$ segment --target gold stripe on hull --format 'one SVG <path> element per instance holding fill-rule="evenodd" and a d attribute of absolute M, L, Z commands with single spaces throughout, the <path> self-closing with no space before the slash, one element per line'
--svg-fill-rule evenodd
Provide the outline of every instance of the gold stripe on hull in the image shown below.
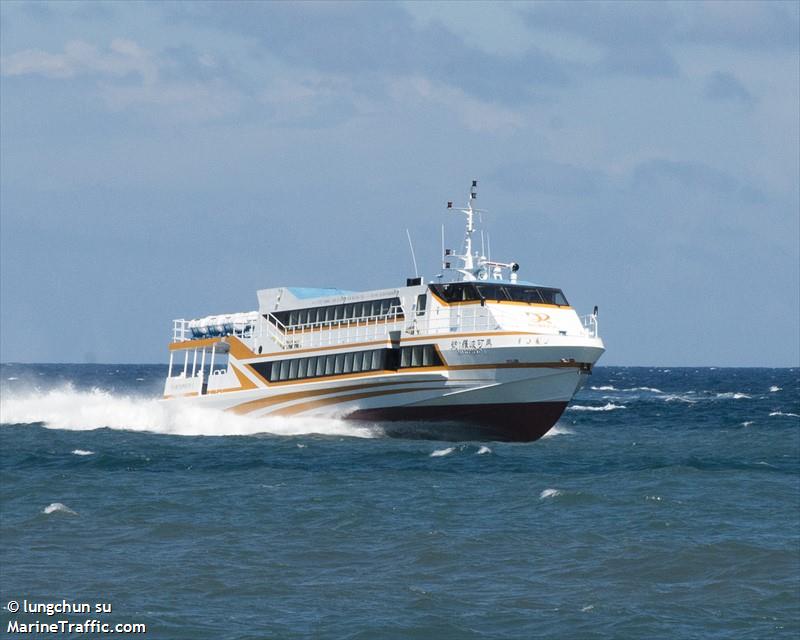
<path fill-rule="evenodd" d="M 326 395 L 379 387 L 394 386 L 405 384 L 431 382 L 430 380 L 396 380 L 356 385 L 349 385 L 345 387 L 333 388 L 329 387 L 281 394 L 246 402 L 227 409 L 227 411 L 242 415 L 248 414 L 269 406 L 316 396 Z"/>
<path fill-rule="evenodd" d="M 579 368 L 583 363 L 571 362 L 551 362 L 549 363 L 499 363 L 452 365 L 421 367 L 416 367 L 398 370 L 384 370 L 335 375 L 316 378 L 306 378 L 295 380 L 288 380 L 276 382 L 268 382 L 248 364 L 248 370 L 264 382 L 267 388 L 273 388 L 306 384 L 313 382 L 334 382 L 343 380 L 362 379 L 390 375 L 411 375 L 419 373 L 446 373 L 450 371 L 486 370 L 499 369 L 557 368 Z"/>
<path fill-rule="evenodd" d="M 296 414 L 320 407 L 373 397 L 400 394 L 413 393 L 423 391 L 434 391 L 441 390 L 443 387 L 420 387 L 422 388 L 404 389 L 396 389 L 373 391 L 321 399 L 296 404 L 286 408 L 273 412 L 273 415 L 287 416 Z"/>

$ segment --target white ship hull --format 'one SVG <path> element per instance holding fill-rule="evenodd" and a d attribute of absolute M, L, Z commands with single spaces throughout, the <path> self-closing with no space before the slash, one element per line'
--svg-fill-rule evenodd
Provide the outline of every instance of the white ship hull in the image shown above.
<path fill-rule="evenodd" d="M 436 345 L 444 364 L 403 371 L 378 371 L 317 379 L 271 383 L 260 376 L 254 366 L 270 358 L 230 356 L 229 367 L 243 379 L 240 389 L 200 394 L 200 379 L 193 380 L 197 390 L 184 393 L 189 402 L 252 417 L 273 416 L 325 416 L 382 423 L 388 421 L 471 424 L 476 436 L 502 440 L 530 441 L 539 438 L 554 425 L 603 352 L 602 342 L 596 338 L 549 336 L 545 345 L 542 337 L 520 332 L 508 332 L 512 335 L 491 335 L 487 347 L 471 348 L 477 341 L 474 334 L 454 334 L 435 340 L 417 338 L 413 341 Z M 313 357 L 323 351 L 309 350 L 302 355 Z M 453 348 L 466 340 L 467 349 Z M 242 344 L 238 346 L 230 351 L 241 354 Z"/>

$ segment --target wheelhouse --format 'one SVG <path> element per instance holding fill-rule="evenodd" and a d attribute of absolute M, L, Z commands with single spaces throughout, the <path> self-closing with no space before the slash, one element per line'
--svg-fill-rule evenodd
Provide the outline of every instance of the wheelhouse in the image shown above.
<path fill-rule="evenodd" d="M 509 301 L 533 304 L 544 304 L 565 307 L 569 305 L 562 291 L 556 288 L 513 284 L 466 282 L 453 282 L 429 285 L 433 294 L 448 304 L 464 302 L 480 301 L 499 302 Z"/>

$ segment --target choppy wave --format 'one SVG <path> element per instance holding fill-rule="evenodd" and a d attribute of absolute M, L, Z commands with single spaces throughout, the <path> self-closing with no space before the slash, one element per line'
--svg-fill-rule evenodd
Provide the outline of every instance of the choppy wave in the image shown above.
<path fill-rule="evenodd" d="M 722 392 L 686 390 L 688 391 L 666 392 L 658 388 L 647 386 L 642 386 L 619 388 L 612 385 L 601 385 L 589 387 L 595 391 L 615 392 L 619 394 L 641 392 L 655 395 L 651 397 L 668 402 L 681 402 L 689 404 L 718 400 L 730 400 L 753 399 L 752 395 L 743 391 L 734 391 Z M 638 398 L 634 396 L 616 395 L 612 394 L 603 396 L 603 399 L 614 401 L 627 401 L 634 402 Z M 770 393 L 780 391 L 781 387 L 771 386 Z M 579 405 L 569 408 L 580 410 Z M 600 410 L 588 408 L 583 410 Z"/>
<path fill-rule="evenodd" d="M 601 391 L 607 391 L 630 392 L 641 391 L 660 394 L 665 393 L 661 390 L 653 387 L 642 386 L 625 388 L 617 388 L 612 385 L 603 385 L 601 386 L 592 386 L 590 390 Z"/>
<path fill-rule="evenodd" d="M 434 450 L 430 455 L 430 457 L 441 457 L 449 455 L 455 451 L 455 447 L 450 447 L 442 449 Z"/>
<path fill-rule="evenodd" d="M 540 494 L 539 498 L 544 499 L 553 498 L 562 495 L 563 491 L 553 488 L 548 488 L 543 490 Z"/>
<path fill-rule="evenodd" d="M 609 411 L 619 409 L 624 409 L 628 408 L 624 405 L 618 405 L 610 402 L 603 406 L 572 405 L 567 408 L 567 410 L 580 411 Z"/>
<path fill-rule="evenodd" d="M 687 394 L 670 394 L 663 397 L 665 402 L 677 402 L 675 401 L 683 402 L 689 404 L 693 404 L 699 401 L 695 398 L 691 397 Z"/>
<path fill-rule="evenodd" d="M 159 399 L 116 394 L 103 390 L 80 391 L 68 386 L 41 393 L 35 391 L 19 392 L 4 392 L 0 398 L 0 421 L 4 424 L 42 424 L 47 428 L 82 431 L 104 428 L 190 436 L 215 436 L 268 434 L 288 436 L 308 434 L 337 435 L 367 438 L 381 435 L 381 431 L 375 426 L 357 426 L 341 420 L 330 418 L 268 417 L 254 418 L 191 405 L 186 403 L 166 402 Z"/>
<path fill-rule="evenodd" d="M 770 417 L 778 416 L 791 417 L 800 417 L 800 414 L 791 413 L 791 412 L 774 411 L 769 414 Z"/>
<path fill-rule="evenodd" d="M 775 393 L 773 392 L 778 392 L 782 390 L 782 388 L 776 385 L 772 385 L 769 390 L 770 392 Z"/>
<path fill-rule="evenodd" d="M 541 437 L 546 438 L 553 437 L 559 435 L 572 435 L 576 432 L 568 428 L 567 428 L 557 424 Z"/>
<path fill-rule="evenodd" d="M 44 508 L 41 513 L 49 515 L 56 513 L 62 513 L 68 515 L 79 515 L 75 511 L 71 509 L 62 503 L 56 502 L 57 503 L 52 503 Z"/>
<path fill-rule="evenodd" d="M 493 451 L 487 446 L 483 445 L 477 450 L 476 455 L 490 454 Z"/>
<path fill-rule="evenodd" d="M 85 456 L 94 455 L 94 451 L 79 449 L 75 449 L 70 452 L 74 455 L 81 456 Z"/>

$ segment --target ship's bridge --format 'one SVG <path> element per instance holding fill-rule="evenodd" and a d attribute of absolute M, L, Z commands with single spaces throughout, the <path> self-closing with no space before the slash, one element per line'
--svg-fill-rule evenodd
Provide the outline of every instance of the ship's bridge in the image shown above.
<path fill-rule="evenodd" d="M 556 288 L 544 287 L 522 283 L 497 283 L 463 282 L 431 284 L 430 288 L 434 295 L 444 302 L 449 304 L 463 302 L 519 302 L 531 304 L 544 304 L 562 307 L 570 306 L 562 291 Z"/>

